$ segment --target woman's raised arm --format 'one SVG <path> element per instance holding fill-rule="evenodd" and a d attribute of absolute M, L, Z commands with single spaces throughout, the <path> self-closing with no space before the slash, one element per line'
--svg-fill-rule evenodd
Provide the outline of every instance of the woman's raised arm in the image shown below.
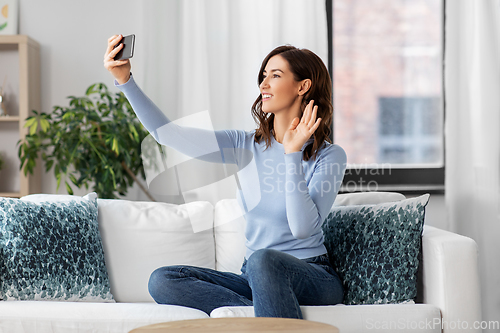
<path fill-rule="evenodd" d="M 227 130 L 215 131 L 178 125 L 171 122 L 168 118 L 146 95 L 136 84 L 130 71 L 131 65 L 129 60 L 114 61 L 115 54 L 124 46 L 114 46 L 121 40 L 121 35 L 115 35 L 108 39 L 108 46 L 104 56 L 104 66 L 116 79 L 115 84 L 126 96 L 138 118 L 144 126 L 148 130 L 158 143 L 169 146 L 182 153 L 191 157 L 211 162 L 219 162 L 237 164 L 242 145 L 246 132 L 239 130 Z M 219 150 L 221 154 L 212 154 Z"/>

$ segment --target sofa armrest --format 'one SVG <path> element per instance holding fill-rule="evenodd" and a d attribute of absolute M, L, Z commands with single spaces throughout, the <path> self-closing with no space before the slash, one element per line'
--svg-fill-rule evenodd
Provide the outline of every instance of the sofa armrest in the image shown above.
<path fill-rule="evenodd" d="M 472 330 L 474 323 L 481 321 L 481 308 L 480 285 L 478 266 L 478 251 L 476 242 L 470 238 L 429 226 L 425 226 L 422 241 L 422 267 L 423 303 L 435 305 L 441 310 L 443 333 L 462 331 L 464 325 L 468 325 L 468 332 L 478 332 L 482 330 Z"/>

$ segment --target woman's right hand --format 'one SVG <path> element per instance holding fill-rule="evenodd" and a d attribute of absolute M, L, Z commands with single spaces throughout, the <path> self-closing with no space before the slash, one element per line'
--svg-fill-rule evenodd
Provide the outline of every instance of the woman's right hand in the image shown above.
<path fill-rule="evenodd" d="M 123 42 L 115 48 L 115 45 L 117 45 L 123 37 L 122 35 L 114 35 L 108 39 L 108 46 L 104 56 L 104 66 L 115 78 L 119 84 L 124 84 L 129 80 L 130 76 L 131 65 L 129 59 L 121 60 L 114 60 L 114 58 L 119 51 L 124 47 Z"/>

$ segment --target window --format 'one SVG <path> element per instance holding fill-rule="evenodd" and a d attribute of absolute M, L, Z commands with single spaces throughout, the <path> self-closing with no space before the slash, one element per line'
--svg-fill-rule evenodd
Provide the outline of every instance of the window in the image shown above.
<path fill-rule="evenodd" d="M 379 114 L 378 119 L 378 154 L 376 159 L 385 163 L 397 164 L 424 165 L 440 165 L 443 159 L 442 154 L 442 133 L 440 98 L 424 97 L 379 97 L 378 110 Z"/>
<path fill-rule="evenodd" d="M 444 191 L 443 80 L 443 43 L 444 27 L 443 0 L 327 0 L 327 12 L 331 13 L 329 22 L 330 30 L 330 65 L 333 83 L 334 118 L 333 141 L 344 148 L 348 157 L 348 168 L 344 182 L 343 191 L 387 190 L 412 191 Z"/>

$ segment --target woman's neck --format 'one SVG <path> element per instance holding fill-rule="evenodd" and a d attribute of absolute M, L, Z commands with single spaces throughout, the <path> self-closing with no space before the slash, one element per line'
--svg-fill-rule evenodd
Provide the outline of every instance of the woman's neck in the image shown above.
<path fill-rule="evenodd" d="M 276 141 L 282 144 L 284 136 L 294 118 L 298 116 L 300 120 L 300 109 L 297 108 L 297 111 L 294 112 L 290 110 L 285 112 L 281 112 L 275 113 L 273 127 L 274 137 Z"/>

